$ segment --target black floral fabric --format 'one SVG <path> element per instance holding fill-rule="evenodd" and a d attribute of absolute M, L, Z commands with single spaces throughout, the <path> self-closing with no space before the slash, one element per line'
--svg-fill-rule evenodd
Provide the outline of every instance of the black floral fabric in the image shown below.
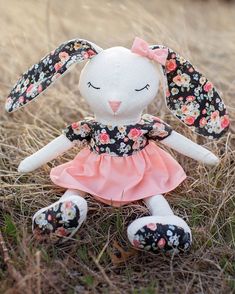
<path fill-rule="evenodd" d="M 153 253 L 157 253 L 160 251 L 171 253 L 176 253 L 183 252 L 189 250 L 191 243 L 190 233 L 184 231 L 184 229 L 175 225 L 161 224 L 150 223 L 138 230 L 133 239 L 133 244 L 136 248 L 145 250 Z"/>
<path fill-rule="evenodd" d="M 10 112 L 14 111 L 23 106 L 34 99 L 40 94 L 49 86 L 56 81 L 59 77 L 65 73 L 70 66 L 77 62 L 80 62 L 86 59 L 92 58 L 97 52 L 93 45 L 87 41 L 80 39 L 73 39 L 62 44 L 56 49 L 52 51 L 29 69 L 29 70 L 22 75 L 13 88 L 9 95 L 7 99 L 6 106 L 6 110 Z"/>
<path fill-rule="evenodd" d="M 172 111 L 173 114 L 196 132 L 212 139 L 221 137 L 227 130 L 229 126 L 229 118 L 226 109 L 226 107 L 218 92 L 211 82 L 194 68 L 192 64 L 181 56 L 170 49 L 168 49 L 169 53 L 167 58 L 166 65 L 162 67 L 166 78 L 166 82 L 165 86 L 166 90 L 166 100 L 168 108 Z M 167 47 L 155 45 L 150 47 L 152 49 L 161 48 L 165 48 Z"/>
<path fill-rule="evenodd" d="M 80 146 L 84 146 L 88 145 L 91 151 L 100 154 L 105 153 L 114 156 L 129 156 L 143 149 L 147 145 L 149 140 L 160 141 L 169 136 L 172 131 L 171 127 L 158 118 L 148 114 L 142 116 L 140 122 L 134 125 L 112 126 L 104 125 L 92 119 L 83 120 L 69 125 L 63 132 L 70 141 L 77 142 Z"/>
<path fill-rule="evenodd" d="M 38 214 L 34 219 L 33 226 L 34 224 L 34 231 L 40 231 L 40 233 L 45 234 L 55 233 L 59 237 L 63 237 L 68 236 L 79 226 L 80 212 L 78 206 L 74 202 L 70 201 L 63 201 L 65 202 L 60 202 L 51 207 L 47 209 L 43 212 Z"/>
<path fill-rule="evenodd" d="M 163 71 L 166 78 L 165 84 L 167 105 L 174 115 L 199 134 L 212 138 L 219 138 L 228 130 L 229 124 L 229 119 L 225 105 L 218 92 L 210 81 L 195 69 L 191 63 L 167 47 L 169 53 Z M 65 73 L 72 64 L 91 58 L 98 53 L 97 49 L 90 42 L 80 39 L 73 39 L 62 44 L 56 49 L 51 52 L 22 75 L 15 85 L 7 98 L 6 109 L 8 112 L 12 112 L 25 105 L 37 97 L 49 86 Z M 161 45 L 152 45 L 150 49 L 167 48 Z"/>

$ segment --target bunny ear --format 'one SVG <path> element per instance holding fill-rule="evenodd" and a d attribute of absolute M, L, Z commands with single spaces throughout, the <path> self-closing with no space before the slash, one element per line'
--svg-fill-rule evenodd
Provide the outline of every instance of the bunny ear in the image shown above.
<path fill-rule="evenodd" d="M 51 52 L 34 65 L 26 72 L 19 79 L 10 93 L 7 99 L 6 104 L 6 109 L 8 112 L 12 112 L 20 108 L 36 98 L 62 75 L 68 70 L 71 65 L 78 62 L 82 62 L 83 60 L 92 58 L 95 55 L 99 53 L 102 49 L 90 42 L 82 39 L 74 39 L 61 44 L 58 48 Z"/>
<path fill-rule="evenodd" d="M 165 66 L 163 66 L 163 71 L 165 78 L 165 93 L 167 106 L 173 114 L 189 127 L 199 134 L 203 135 L 212 139 L 221 137 L 228 129 L 229 125 L 229 118 L 226 109 L 226 107 L 218 92 L 211 82 L 207 80 L 207 78 L 197 71 L 190 62 L 186 60 L 172 50 L 168 48 L 168 55 Z M 165 47 L 156 45 L 149 47 L 152 49 L 163 48 Z"/>

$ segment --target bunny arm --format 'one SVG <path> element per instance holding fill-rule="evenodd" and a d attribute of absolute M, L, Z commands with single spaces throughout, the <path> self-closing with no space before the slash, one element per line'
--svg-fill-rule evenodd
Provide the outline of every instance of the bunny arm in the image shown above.
<path fill-rule="evenodd" d="M 20 163 L 18 168 L 18 172 L 24 172 L 22 173 L 30 172 L 36 169 L 50 161 L 54 159 L 60 155 L 74 146 L 74 143 L 73 143 L 63 134 L 58 137 L 42 148 L 30 156 L 26 158 Z"/>
<path fill-rule="evenodd" d="M 173 149 L 182 154 L 200 162 L 202 162 L 208 165 L 217 165 L 220 161 L 220 159 L 207 149 L 195 143 L 189 139 L 173 130 L 171 134 L 171 135 L 162 140 L 161 143 Z"/>

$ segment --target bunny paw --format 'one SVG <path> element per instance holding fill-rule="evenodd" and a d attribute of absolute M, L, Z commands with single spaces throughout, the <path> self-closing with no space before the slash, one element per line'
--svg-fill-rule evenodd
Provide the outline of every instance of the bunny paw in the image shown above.
<path fill-rule="evenodd" d="M 157 253 L 161 251 L 165 253 L 178 253 L 188 251 L 191 245 L 191 232 L 187 225 L 183 220 L 178 217 L 174 216 L 176 218 L 176 222 L 167 222 L 167 217 L 156 217 L 145 217 L 138 219 L 131 224 L 128 228 L 128 236 L 131 243 L 136 249 L 140 249 L 148 251 L 153 253 Z"/>
<path fill-rule="evenodd" d="M 191 243 L 190 240 L 190 234 L 184 231 L 184 229 L 180 227 L 172 225 L 166 225 L 153 223 L 149 223 L 137 231 L 134 237 L 133 242 L 134 247 L 135 247 L 156 253 L 160 251 L 167 252 L 173 252 L 178 253 L 182 251 L 187 251 L 189 248 Z"/>
<path fill-rule="evenodd" d="M 49 206 L 38 211 L 33 217 L 33 223 L 32 227 L 35 238 L 39 240 L 51 239 L 53 236 L 59 239 L 63 237 L 67 237 L 68 238 L 73 236 L 82 224 L 86 217 L 87 211 L 87 204 L 85 200 L 81 197 L 77 196 L 71 196 L 62 201 L 62 199 Z"/>

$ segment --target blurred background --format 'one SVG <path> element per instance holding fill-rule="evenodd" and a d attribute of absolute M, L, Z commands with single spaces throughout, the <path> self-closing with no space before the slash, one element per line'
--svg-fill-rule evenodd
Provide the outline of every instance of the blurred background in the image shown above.
<path fill-rule="evenodd" d="M 20 74 L 50 51 L 66 40 L 78 37 L 90 40 L 103 48 L 115 46 L 125 46 L 130 48 L 135 36 L 139 36 L 151 44 L 163 44 L 172 48 L 187 58 L 217 86 L 223 92 L 225 100 L 230 98 L 231 91 L 234 95 L 234 75 L 231 67 L 235 62 L 234 50 L 235 32 L 235 6 L 234 1 L 219 1 L 214 0 L 208 1 L 173 0 L 163 1 L 158 0 L 140 1 L 118 1 L 72 0 L 68 1 L 56 0 L 28 0 L 20 1 L 10 0 L 6 2 L 2 0 L 0 4 L 1 45 L 0 49 L 2 56 L 1 98 L 3 103 L 6 96 Z M 61 97 L 72 100 L 75 106 L 78 101 L 77 84 L 81 66 L 60 84 L 67 85 L 67 91 L 62 93 L 59 85 L 51 90 L 48 97 L 52 96 L 55 98 L 43 98 L 39 100 L 47 99 L 47 103 L 53 103 L 52 99 L 57 102 Z M 32 108 L 44 105 L 43 100 L 40 104 L 32 106 Z M 230 101 L 230 107 L 234 106 L 234 101 Z"/>
<path fill-rule="evenodd" d="M 231 66 L 235 61 L 234 49 L 235 33 L 235 6 L 233 1 L 192 1 L 188 0 L 168 1 L 153 0 L 145 1 L 118 1 L 72 0 L 68 1 L 56 0 L 44 0 L 38 1 L 30 0 L 18 1 L 0 1 L 1 15 L 0 19 L 1 31 L 1 39 L 2 69 L 4 73 L 1 79 L 2 91 L 0 96 L 7 95 L 11 87 L 16 81 L 19 75 L 51 50 L 66 40 L 78 37 L 90 40 L 103 48 L 115 46 L 125 46 L 130 48 L 135 36 L 139 36 L 151 44 L 163 44 L 173 48 L 187 58 L 215 83 L 218 88 L 226 94 L 234 89 L 234 76 L 231 70 Z M 69 84 L 68 91 L 75 91 L 78 78 L 74 73 L 73 84 Z"/>
<path fill-rule="evenodd" d="M 24 282 L 14 278 L 5 267 L 0 270 L 0 293 L 101 293 L 131 293 L 232 293 L 235 289 L 234 273 L 235 269 L 234 249 L 235 237 L 234 199 L 235 191 L 234 156 L 235 138 L 234 134 L 235 102 L 235 1 L 162 0 L 85 0 L 7 0 L 0 0 L 0 71 L 0 168 L 1 178 L 0 223 L 4 238 L 17 271 L 19 271 Z M 138 215 L 147 213 L 144 207 L 138 204 L 123 209 L 117 212 L 108 207 L 101 206 L 91 198 L 88 222 L 81 230 L 75 241 L 65 246 L 41 245 L 34 242 L 31 233 L 31 216 L 35 211 L 57 199 L 63 191 L 51 183 L 49 177 L 50 168 L 70 159 L 76 154 L 77 150 L 63 156 L 34 173 L 27 175 L 18 175 L 17 168 L 19 162 L 46 144 L 60 134 L 62 129 L 68 124 L 90 114 L 90 110 L 78 92 L 79 73 L 83 65 L 79 65 L 66 75 L 35 102 L 13 114 L 7 114 L 4 109 L 5 99 L 21 73 L 25 71 L 50 51 L 66 40 L 80 38 L 88 39 L 105 49 L 114 46 L 123 46 L 130 48 L 136 35 L 152 44 L 163 44 L 180 53 L 211 80 L 222 94 L 228 108 L 232 122 L 230 133 L 216 143 L 197 137 L 168 113 L 161 94 L 147 110 L 152 114 L 160 116 L 177 130 L 192 139 L 203 144 L 222 158 L 221 166 L 210 170 L 191 160 L 177 154 L 177 159 L 184 167 L 189 177 L 185 183 L 169 195 L 176 212 L 188 221 L 194 232 L 194 245 L 191 254 L 180 258 L 168 259 L 163 256 L 153 257 L 146 254 L 141 254 L 123 263 L 118 267 L 112 263 L 106 249 L 113 246 L 111 240 L 126 240 L 125 231 L 128 223 Z M 97 266 L 97 260 L 94 256 L 100 256 Z"/>

